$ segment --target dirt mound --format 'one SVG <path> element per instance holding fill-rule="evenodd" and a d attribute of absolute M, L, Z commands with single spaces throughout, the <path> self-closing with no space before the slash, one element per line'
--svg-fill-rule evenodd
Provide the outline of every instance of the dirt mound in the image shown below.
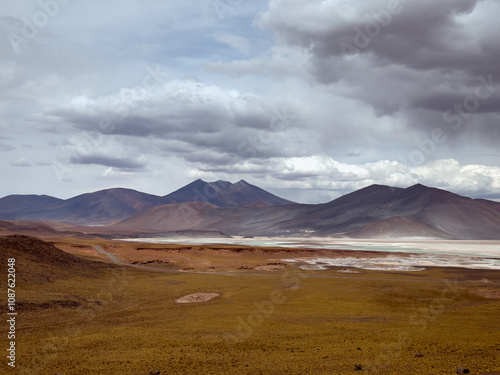
<path fill-rule="evenodd" d="M 20 283 L 41 284 L 49 282 L 53 280 L 74 277 L 90 277 L 95 276 L 104 268 L 112 267 L 113 266 L 105 263 L 85 260 L 74 256 L 63 251 L 54 246 L 54 245 L 34 237 L 18 235 L 0 237 L 0 264 L 7 264 L 8 258 L 15 258 L 16 278 Z"/>

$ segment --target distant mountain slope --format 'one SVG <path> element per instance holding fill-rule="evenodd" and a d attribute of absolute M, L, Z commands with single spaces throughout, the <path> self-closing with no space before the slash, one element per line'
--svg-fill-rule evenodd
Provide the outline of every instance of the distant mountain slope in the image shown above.
<path fill-rule="evenodd" d="M 390 239 L 393 238 L 413 238 L 417 237 L 436 238 L 446 238 L 450 239 L 454 237 L 428 224 L 407 218 L 401 217 L 390 217 L 392 218 L 385 219 L 368 224 L 362 228 L 348 233 L 347 235 L 352 238 Z"/>
<path fill-rule="evenodd" d="M 140 212 L 151 207 L 163 204 L 163 200 L 161 197 L 144 193 L 129 189 L 115 188 L 81 195 L 67 200 L 64 210 L 56 211 L 56 215 L 66 216 L 69 222 L 77 223 L 81 220 L 86 222 L 99 223 L 119 220 Z M 54 218 L 50 220 L 58 220 Z"/>
<path fill-rule="evenodd" d="M 204 202 L 184 202 L 158 206 L 149 209 L 120 222 L 111 227 L 117 230 L 124 229 L 128 229 L 140 232 L 164 232 L 184 230 L 189 230 L 192 228 L 197 228 L 206 217 L 208 211 L 219 208 L 212 204 Z"/>
<path fill-rule="evenodd" d="M 328 203 L 315 205 L 292 204 L 283 206 L 261 207 L 253 206 L 221 207 L 207 206 L 195 210 L 191 220 L 179 220 L 179 216 L 174 214 L 175 210 L 188 212 L 192 207 L 168 205 L 154 208 L 132 217 L 118 225 L 122 228 L 145 228 L 153 225 L 157 231 L 182 230 L 217 230 L 233 235 L 259 235 L 263 236 L 278 235 L 325 235 L 365 237 L 409 237 L 423 237 L 469 239 L 500 239 L 500 204 L 495 202 L 468 198 L 443 190 L 431 188 L 418 184 L 406 189 L 375 185 L 353 192 Z"/>
<path fill-rule="evenodd" d="M 410 219 L 414 223 L 407 222 L 408 231 L 412 231 L 412 227 L 417 223 L 435 228 L 437 235 L 441 230 L 447 237 L 460 238 L 472 238 L 491 239 L 500 238 L 500 204 L 490 201 L 478 201 L 443 190 L 418 184 L 405 189 L 377 185 L 373 185 L 357 191 L 325 204 L 313 207 L 302 214 L 298 220 L 287 223 L 288 229 L 295 230 L 305 229 L 300 222 L 307 223 L 310 228 L 320 234 L 333 234 L 346 233 L 358 230 L 369 224 L 396 217 Z M 424 230 L 428 235 L 430 231 Z"/>
<path fill-rule="evenodd" d="M 23 215 L 28 215 L 32 213 L 39 212 L 49 209 L 53 209 L 59 207 L 64 204 L 64 200 L 45 195 L 11 195 L 0 199 L 0 218 L 7 220 L 21 219 Z"/>
<path fill-rule="evenodd" d="M 7 220 L 47 220 L 64 222 L 76 224 L 108 224 L 125 218 L 151 207 L 163 204 L 163 198 L 129 189 L 115 188 L 85 194 L 66 200 L 43 196 L 10 196 L 0 199 L 0 219 Z"/>
<path fill-rule="evenodd" d="M 242 180 L 234 184 L 226 181 L 220 181 L 209 183 L 201 180 L 197 180 L 164 197 L 144 193 L 129 189 L 120 188 L 108 189 L 81 195 L 70 199 L 64 200 L 48 196 L 24 195 L 12 195 L 0 199 L 0 220 L 19 220 L 52 221 L 82 225 L 107 225 L 127 218 L 150 208 L 170 203 L 195 202 L 205 202 L 222 207 L 243 205 L 274 206 L 294 203 L 276 196 L 256 186 L 250 184 Z"/>
<path fill-rule="evenodd" d="M 43 196 L 11 196 L 0 199 L 0 219 L 45 220 L 84 225 L 105 225 L 116 224 L 104 229 L 115 233 L 162 232 L 190 230 L 195 231 L 219 231 L 232 235 L 286 236 L 291 235 L 317 236 L 394 237 L 424 237 L 470 239 L 500 239 L 500 203 L 481 199 L 473 199 L 442 190 L 418 184 L 405 189 L 379 185 L 372 185 L 341 197 L 328 203 L 312 205 L 296 204 L 278 197 L 244 181 L 233 184 L 223 181 L 209 183 L 198 180 L 164 197 L 147 194 L 128 189 L 110 189 L 82 195 L 66 200 Z"/>
<path fill-rule="evenodd" d="M 238 206 L 243 205 L 259 204 L 267 206 L 276 206 L 294 203 L 285 199 L 281 198 L 243 180 L 236 183 L 221 180 L 214 182 L 206 182 L 199 179 L 191 183 L 168 195 L 164 196 L 164 203 L 179 203 L 193 201 L 195 202 L 200 201 L 210 203 L 220 207 Z"/>

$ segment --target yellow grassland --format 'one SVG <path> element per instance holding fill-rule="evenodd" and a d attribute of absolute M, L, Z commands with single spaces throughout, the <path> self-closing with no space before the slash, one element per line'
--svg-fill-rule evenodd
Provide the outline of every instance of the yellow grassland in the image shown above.
<path fill-rule="evenodd" d="M 90 259 L 106 260 L 84 244 L 98 244 L 127 262 L 160 259 L 170 263 L 152 266 L 167 273 L 123 267 L 104 270 L 98 278 L 73 278 L 42 285 L 19 285 L 17 298 L 26 308 L 18 316 L 17 368 L 11 371 L 4 362 L 2 373 L 53 375 L 94 374 L 147 375 L 154 369 L 163 374 L 387 374 L 454 374 L 460 365 L 471 370 L 471 374 L 500 372 L 500 301 L 476 290 L 499 291 L 500 275 L 497 271 L 433 268 L 419 273 L 368 271 L 358 274 L 339 274 L 335 268 L 325 271 L 301 271 L 290 265 L 279 271 L 257 271 L 251 268 L 279 259 L 280 253 L 267 254 L 256 251 L 236 252 L 175 246 L 119 243 L 105 240 L 57 239 L 56 247 Z M 197 304 L 176 304 L 176 298 L 197 292 L 221 294 L 215 300 Z M 193 273 L 175 271 L 184 267 L 196 268 Z M 60 302 L 47 306 L 49 301 L 74 301 L 67 306 Z M 237 270 L 240 265 L 246 265 L 251 269 Z M 7 337 L 2 324 L 0 337 Z M 362 365 L 362 371 L 355 370 L 355 365 Z M 138 250 L 137 247 L 161 249 Z"/>

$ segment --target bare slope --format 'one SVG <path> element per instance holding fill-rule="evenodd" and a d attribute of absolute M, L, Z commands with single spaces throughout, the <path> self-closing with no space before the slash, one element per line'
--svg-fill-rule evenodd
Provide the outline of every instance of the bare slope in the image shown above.
<path fill-rule="evenodd" d="M 305 205 L 295 204 L 271 207 L 219 207 L 203 205 L 198 201 L 198 206 L 172 205 L 157 207 L 130 218 L 118 225 L 122 228 L 145 228 L 153 226 L 158 231 L 191 229 L 189 230 L 217 230 L 234 235 L 352 235 L 357 237 L 386 236 L 413 236 L 466 239 L 500 239 L 500 204 L 491 201 L 477 200 L 461 196 L 443 190 L 427 187 L 419 184 L 405 189 L 374 185 L 362 189 L 325 204 L 313 205 Z"/>
<path fill-rule="evenodd" d="M 64 200 L 45 195 L 10 195 L 0 199 L 0 218 L 5 220 L 26 219 L 33 217 L 38 213 L 41 213 L 47 210 L 51 210 L 60 207 L 64 204 Z"/>
<path fill-rule="evenodd" d="M 273 236 L 280 235 L 359 236 L 413 236 L 467 239 L 500 239 L 500 203 L 481 199 L 477 200 L 418 184 L 405 189 L 378 185 L 369 186 L 324 204 L 311 205 L 293 204 L 243 181 L 234 184 L 223 181 L 211 183 L 198 180 L 163 198 L 127 189 L 110 189 L 82 195 L 65 201 L 45 196 L 10 196 L 0 200 L 0 218 L 14 216 L 21 219 L 55 221 L 83 225 L 117 224 L 102 230 L 92 229 L 91 232 L 114 233 L 164 232 L 190 230 L 219 231 L 233 235 L 250 235 Z"/>
<path fill-rule="evenodd" d="M 153 206 L 163 204 L 163 199 L 158 196 L 143 193 L 130 189 L 114 188 L 85 194 L 66 200 L 45 196 L 10 196 L 0 199 L 0 219 L 9 220 L 46 220 L 77 224 L 107 224 L 121 220 Z"/>
<path fill-rule="evenodd" d="M 149 209 L 122 221 L 110 227 L 119 231 L 123 229 L 141 232 L 164 232 L 195 229 L 199 229 L 200 224 L 206 219 L 208 211 L 219 208 L 212 204 L 204 202 L 188 202 L 184 203 L 178 203 L 158 206 Z"/>
<path fill-rule="evenodd" d="M 433 238 L 453 238 L 452 236 L 428 224 L 411 219 L 402 217 L 393 217 L 368 224 L 362 228 L 348 233 L 348 237 L 357 238 L 385 239 L 398 238 L 420 237 Z"/>
<path fill-rule="evenodd" d="M 12 195 L 0 199 L 0 220 L 19 220 L 52 221 L 81 225 L 107 225 L 127 218 L 152 207 L 173 203 L 194 202 L 205 202 L 222 207 L 245 205 L 275 206 L 292 203 L 242 180 L 234 184 L 226 181 L 220 181 L 208 183 L 200 179 L 164 197 L 148 194 L 129 189 L 115 188 L 84 194 L 65 200 L 43 195 Z"/>
<path fill-rule="evenodd" d="M 97 275 L 100 269 L 112 267 L 108 264 L 81 259 L 63 251 L 51 244 L 34 237 L 18 235 L 0 236 L 0 262 L 6 265 L 9 258 L 15 258 L 16 262 L 16 277 L 19 285 L 27 284 L 41 284 L 58 279 L 64 279 L 72 277 L 91 277 Z"/>
<path fill-rule="evenodd" d="M 227 181 L 206 182 L 199 179 L 164 197 L 165 203 L 179 203 L 192 201 L 195 202 L 205 202 L 213 204 L 220 207 L 224 207 L 246 205 L 258 204 L 266 206 L 276 206 L 294 203 L 285 199 L 281 198 L 243 180 L 233 184 Z"/>

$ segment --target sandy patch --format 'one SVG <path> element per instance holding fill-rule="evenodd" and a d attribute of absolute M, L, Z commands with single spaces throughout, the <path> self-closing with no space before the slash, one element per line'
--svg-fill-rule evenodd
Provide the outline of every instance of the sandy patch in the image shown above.
<path fill-rule="evenodd" d="M 195 294 L 190 294 L 182 297 L 175 300 L 176 303 L 184 304 L 189 303 L 199 303 L 209 301 L 221 295 L 218 293 L 193 293 Z"/>

